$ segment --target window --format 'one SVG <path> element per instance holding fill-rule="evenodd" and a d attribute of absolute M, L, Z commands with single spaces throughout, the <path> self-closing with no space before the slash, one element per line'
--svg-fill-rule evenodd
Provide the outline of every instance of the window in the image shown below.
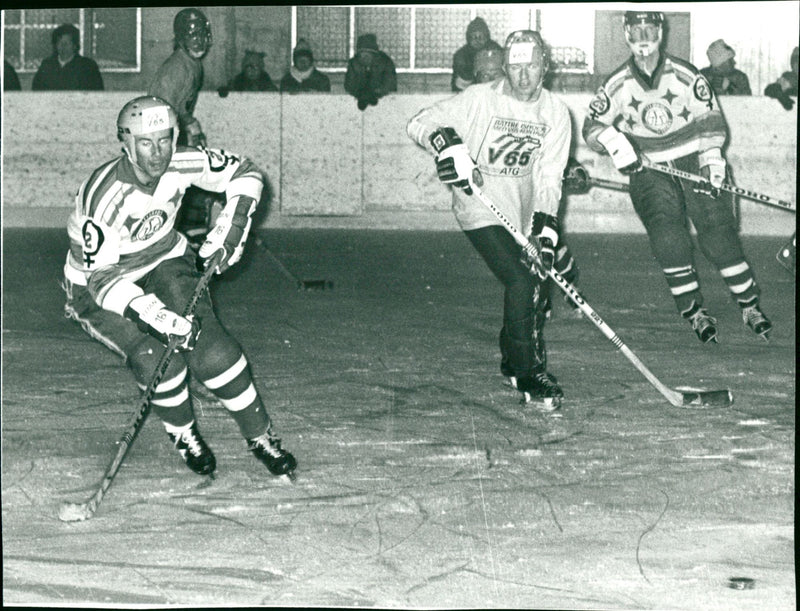
<path fill-rule="evenodd" d="M 93 58 L 103 72 L 139 72 L 141 68 L 141 8 L 115 8 L 77 9 L 27 9 L 3 11 L 4 50 L 5 58 L 20 72 L 35 72 L 43 59 L 52 53 L 51 34 L 59 25 L 67 23 L 74 25 L 80 32 L 81 54 Z"/>
<path fill-rule="evenodd" d="M 593 21 L 579 25 L 574 18 L 574 10 L 567 6 L 549 5 L 533 8 L 529 5 L 488 5 L 423 6 L 292 6 L 292 48 L 300 38 L 307 39 L 313 48 L 316 62 L 319 67 L 333 72 L 346 70 L 347 61 L 354 55 L 357 37 L 365 33 L 375 33 L 380 48 L 392 57 L 399 73 L 450 73 L 454 52 L 466 43 L 466 26 L 478 15 L 487 22 L 493 39 L 502 45 L 508 33 L 520 29 L 538 29 L 551 48 L 552 66 L 556 72 L 591 72 L 593 64 Z"/>

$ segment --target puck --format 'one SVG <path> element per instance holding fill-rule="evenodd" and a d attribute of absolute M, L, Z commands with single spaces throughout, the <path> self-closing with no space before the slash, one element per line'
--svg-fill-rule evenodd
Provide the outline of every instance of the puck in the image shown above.
<path fill-rule="evenodd" d="M 755 580 L 751 578 L 745 577 L 733 577 L 729 578 L 728 585 L 729 588 L 737 590 L 745 590 L 754 589 L 755 584 Z"/>

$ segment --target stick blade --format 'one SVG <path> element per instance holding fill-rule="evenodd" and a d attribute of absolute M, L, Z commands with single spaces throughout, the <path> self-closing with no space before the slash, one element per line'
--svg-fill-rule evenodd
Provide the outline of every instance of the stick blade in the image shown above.
<path fill-rule="evenodd" d="M 88 503 L 62 503 L 59 508 L 58 515 L 59 520 L 66 522 L 74 522 L 87 520 L 92 516 L 92 512 L 89 508 Z"/>
<path fill-rule="evenodd" d="M 683 399 L 682 406 L 695 407 L 701 406 L 706 407 L 726 407 L 733 404 L 733 396 L 731 390 L 725 389 L 726 390 L 702 391 L 681 391 Z"/>

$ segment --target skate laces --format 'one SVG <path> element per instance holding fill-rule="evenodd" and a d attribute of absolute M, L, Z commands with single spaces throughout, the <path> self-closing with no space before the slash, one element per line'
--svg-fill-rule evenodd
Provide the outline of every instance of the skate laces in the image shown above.
<path fill-rule="evenodd" d="M 269 431 L 260 436 L 251 440 L 250 441 L 250 450 L 260 449 L 274 457 L 281 457 L 283 453 L 280 443 L 280 439 L 273 436 Z"/>
<path fill-rule="evenodd" d="M 546 372 L 540 372 L 534 375 L 534 377 L 541 385 L 543 387 L 547 389 L 554 389 L 558 387 L 552 377 Z"/>
<path fill-rule="evenodd" d="M 742 314 L 744 322 L 749 326 L 754 327 L 759 324 L 767 321 L 766 317 L 759 309 L 758 305 L 751 305 L 753 306 L 748 306 L 742 309 Z"/>
<path fill-rule="evenodd" d="M 186 444 L 186 448 L 192 455 L 198 457 L 203 455 L 203 449 L 201 439 L 195 434 L 194 427 L 191 427 L 183 432 L 178 439 Z"/>
<path fill-rule="evenodd" d="M 710 325 L 716 325 L 717 321 L 714 317 L 710 316 L 704 308 L 700 308 L 696 313 L 689 317 L 693 330 L 701 330 Z"/>

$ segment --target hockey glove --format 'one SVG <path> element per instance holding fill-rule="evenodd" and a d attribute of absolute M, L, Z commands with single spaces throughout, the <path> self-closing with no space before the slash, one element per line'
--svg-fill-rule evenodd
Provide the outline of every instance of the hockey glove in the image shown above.
<path fill-rule="evenodd" d="M 479 187 L 483 185 L 483 179 L 479 169 L 470 155 L 468 149 L 454 129 L 449 127 L 443 127 L 433 133 L 430 137 L 430 141 L 434 149 L 438 154 L 436 161 L 437 174 L 440 181 L 463 189 L 467 195 L 472 195 L 472 190 L 470 186 L 470 181 Z"/>
<path fill-rule="evenodd" d="M 623 174 L 629 175 L 642 169 L 642 159 L 633 141 L 620 132 L 614 126 L 609 126 L 598 135 L 597 140 L 606 150 L 609 154 L 616 168 Z"/>
<path fill-rule="evenodd" d="M 789 111 L 793 109 L 794 101 L 782 87 L 780 81 L 767 86 L 764 91 L 765 96 L 774 98 L 778 100 L 784 108 L 784 109 Z"/>
<path fill-rule="evenodd" d="M 207 143 L 205 134 L 203 132 L 199 122 L 196 118 L 194 118 L 186 125 L 185 130 L 187 137 L 187 145 L 191 147 L 206 147 Z"/>
<path fill-rule="evenodd" d="M 698 154 L 698 159 L 700 167 L 700 173 L 707 182 L 699 183 L 694 187 L 694 191 L 715 198 L 719 196 L 721 187 L 726 177 L 726 162 L 719 148 L 713 148 Z"/>
<path fill-rule="evenodd" d="M 162 301 L 154 294 L 144 294 L 131 300 L 125 310 L 125 317 L 135 322 L 141 331 L 147 333 L 160 341 L 166 346 L 173 337 L 181 338 L 176 347 L 176 352 L 191 351 L 195 345 L 200 332 L 200 321 L 192 316 L 185 318 L 168 309 Z"/>
<path fill-rule="evenodd" d="M 539 253 L 538 257 L 529 249 L 523 248 L 522 263 L 541 279 L 545 280 L 552 269 L 555 261 L 555 246 L 558 242 L 558 222 L 554 216 L 536 210 L 533 216 L 531 235 L 529 239 L 535 245 L 538 241 Z"/>
<path fill-rule="evenodd" d="M 563 174 L 563 189 L 566 194 L 584 194 L 589 192 L 590 188 L 590 182 L 588 173 L 581 163 L 569 156 L 568 162 Z"/>
<path fill-rule="evenodd" d="M 239 195 L 236 199 L 230 200 L 220 213 L 213 229 L 206 238 L 198 253 L 206 266 L 218 251 L 222 251 L 216 273 L 221 274 L 241 259 L 252 222 L 251 218 L 256 206 L 256 200 L 246 195 Z"/>

